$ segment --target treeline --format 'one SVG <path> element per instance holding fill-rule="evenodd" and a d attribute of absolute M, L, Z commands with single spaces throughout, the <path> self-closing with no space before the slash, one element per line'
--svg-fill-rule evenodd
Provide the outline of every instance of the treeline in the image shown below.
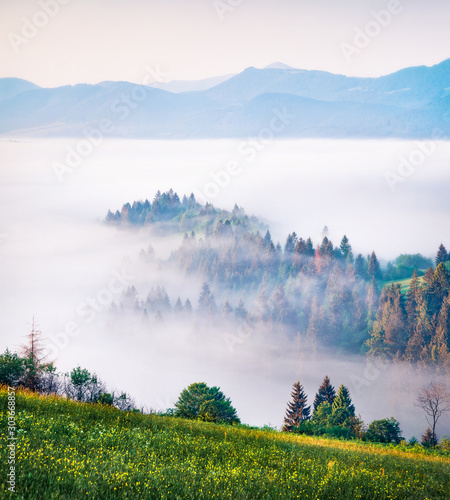
<path fill-rule="evenodd" d="M 247 230 L 252 229 L 256 226 L 260 229 L 266 227 L 255 217 L 248 217 L 236 204 L 233 211 L 219 210 L 209 203 L 203 205 L 199 204 L 192 192 L 188 198 L 185 194 L 181 200 L 177 193 L 171 189 L 163 193 L 158 191 L 151 202 L 147 199 L 143 201 L 135 201 L 131 204 L 126 202 L 120 211 L 108 211 L 105 220 L 106 224 L 115 225 L 135 226 L 144 225 L 157 225 L 160 230 L 176 232 L 193 231 L 201 231 L 209 234 L 219 220 L 227 220 L 235 226 L 240 226 Z"/>
<path fill-rule="evenodd" d="M 105 385 L 96 374 L 78 366 L 68 373 L 58 373 L 53 363 L 45 361 L 44 346 L 41 332 L 37 330 L 33 319 L 32 329 L 27 337 L 27 343 L 22 346 L 19 353 L 12 352 L 7 349 L 0 357 L 0 385 L 17 388 L 25 388 L 37 393 L 60 395 L 79 402 L 92 403 L 99 403 L 116 407 L 121 410 L 136 411 L 133 399 L 126 392 L 109 391 Z"/>
<path fill-rule="evenodd" d="M 449 256 L 444 246 L 440 246 L 436 259 L 436 269 L 413 269 L 428 265 L 432 262 L 419 254 L 401 256 L 382 271 L 375 251 L 369 255 L 355 254 L 346 234 L 336 246 L 325 233 L 320 244 L 315 244 L 311 238 L 303 238 L 294 233 L 289 234 L 283 247 L 273 240 L 269 230 L 260 233 L 262 225 L 256 218 L 247 216 L 242 208 L 235 206 L 232 212 L 218 210 L 209 204 L 201 206 L 193 196 L 180 198 L 171 190 L 163 194 L 158 192 L 153 203 L 141 202 L 126 205 L 112 218 L 111 211 L 107 217 L 109 223 L 148 224 L 148 213 L 154 214 L 149 222 L 168 221 L 173 216 L 171 227 L 179 229 L 189 221 L 189 226 L 197 229 L 185 233 L 182 243 L 165 262 L 158 263 L 169 270 L 178 269 L 187 277 L 194 276 L 203 280 L 204 284 L 199 297 L 168 297 L 163 284 L 141 298 L 135 286 L 128 289 L 119 305 L 112 304 L 113 311 L 135 310 L 159 320 L 175 315 L 195 315 L 206 318 L 219 316 L 225 321 L 246 322 L 255 327 L 277 325 L 277 331 L 283 330 L 294 336 L 301 335 L 307 345 L 316 346 L 325 344 L 344 352 L 362 353 L 436 365 L 444 369 L 449 368 L 449 310 L 448 301 L 450 286 L 448 267 Z M 405 296 L 398 283 L 386 287 L 386 281 L 394 276 L 405 277 L 405 272 L 413 275 L 409 292 Z M 139 255 L 142 265 L 155 262 L 154 251 L 150 248 Z"/>
<path fill-rule="evenodd" d="M 447 368 L 450 366 L 449 338 L 450 320 L 450 275 L 444 263 L 440 262 L 434 271 L 430 268 L 420 280 L 415 270 L 407 294 L 402 294 L 400 284 L 393 284 L 383 289 L 370 338 L 366 343 L 369 355 L 394 358 Z"/>
<path fill-rule="evenodd" d="M 20 354 L 10 352 L 8 348 L 0 357 L 0 385 L 15 388 L 23 388 L 45 395 L 60 395 L 78 402 L 113 406 L 120 410 L 130 412 L 139 412 L 132 398 L 126 393 L 108 392 L 106 386 L 95 374 L 78 366 L 68 373 L 58 374 L 53 362 L 45 362 L 43 339 L 40 332 L 35 328 L 34 321 L 26 343 L 22 347 Z M 315 396 L 312 407 L 308 405 L 307 396 L 300 382 L 294 383 L 290 401 L 287 408 L 282 431 L 313 435 L 324 435 L 347 439 L 359 439 L 383 443 L 400 443 L 403 439 L 401 435 L 400 424 L 393 417 L 374 421 L 367 427 L 357 414 L 348 388 L 341 384 L 337 392 L 326 375 Z M 209 387 L 205 382 L 191 384 L 182 391 L 174 407 L 165 411 L 162 415 L 226 424 L 240 424 L 241 422 L 231 401 L 217 386 Z M 422 388 L 418 396 L 416 406 L 422 408 L 429 418 L 430 426 L 422 437 L 422 445 L 428 447 L 438 445 L 437 424 L 440 417 L 446 412 L 450 411 L 450 394 L 444 384 L 433 382 Z M 444 436 L 441 441 L 441 448 L 448 448 L 449 440 Z M 415 445 L 418 441 L 413 437 L 408 444 Z"/>
<path fill-rule="evenodd" d="M 304 389 L 299 381 L 294 383 L 291 395 L 291 400 L 287 406 L 282 431 L 302 434 L 330 436 L 347 439 L 355 439 L 383 443 L 407 444 L 403 437 L 399 422 L 393 417 L 373 421 L 367 427 L 357 414 L 348 389 L 343 384 L 336 390 L 326 375 L 315 396 L 312 408 L 308 403 L 308 399 Z M 423 388 L 417 400 L 423 403 L 416 405 L 427 411 L 431 405 L 442 413 L 450 409 L 447 405 L 450 396 L 444 386 L 433 382 L 429 387 L 434 388 L 437 392 L 431 396 L 427 392 L 428 388 Z M 436 427 L 439 417 L 433 419 L 432 426 L 427 428 L 421 439 L 421 444 L 425 447 L 435 447 L 438 443 Z M 413 446 L 419 443 L 414 436 L 408 443 Z M 448 446 L 448 439 L 444 437 L 442 443 L 444 447 Z"/>

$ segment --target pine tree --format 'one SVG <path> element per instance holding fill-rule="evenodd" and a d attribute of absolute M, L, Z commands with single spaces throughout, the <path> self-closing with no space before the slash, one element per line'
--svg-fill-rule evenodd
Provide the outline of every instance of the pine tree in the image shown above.
<path fill-rule="evenodd" d="M 204 312 L 208 311 L 211 305 L 212 305 L 213 297 L 211 293 L 209 285 L 205 282 L 202 287 L 199 298 L 198 305 L 199 311 Z"/>
<path fill-rule="evenodd" d="M 368 262 L 368 268 L 367 272 L 370 278 L 381 279 L 382 277 L 380 266 L 377 258 L 375 252 L 372 252 Z"/>
<path fill-rule="evenodd" d="M 222 308 L 222 312 L 224 316 L 224 317 L 228 318 L 232 315 L 233 311 L 233 310 L 228 300 L 225 300 L 225 301 Z"/>
<path fill-rule="evenodd" d="M 344 385 L 341 385 L 338 390 L 336 397 L 334 399 L 332 406 L 332 413 L 333 423 L 336 425 L 348 425 L 350 419 L 355 416 L 355 408 L 352 402 L 349 391 Z"/>
<path fill-rule="evenodd" d="M 268 229 L 264 237 L 264 245 L 265 247 L 269 247 L 272 242 L 271 235 Z"/>
<path fill-rule="evenodd" d="M 341 257 L 346 261 L 347 265 L 352 263 L 353 259 L 352 248 L 346 235 L 344 235 L 341 241 L 339 249 Z"/>
<path fill-rule="evenodd" d="M 234 315 L 239 319 L 243 320 L 247 318 L 248 313 L 245 307 L 245 304 L 242 298 L 239 301 L 238 305 L 235 309 L 234 311 Z"/>
<path fill-rule="evenodd" d="M 336 392 L 334 387 L 333 387 L 327 374 L 324 379 L 315 396 L 313 407 L 314 407 L 314 414 L 316 411 L 318 406 L 322 403 L 326 402 L 332 405 L 334 400 L 336 396 Z"/>
<path fill-rule="evenodd" d="M 421 298 L 421 291 L 420 282 L 418 276 L 416 268 L 413 273 L 412 278 L 410 282 L 410 287 L 406 295 L 406 309 L 408 324 L 409 331 L 413 333 L 415 324 L 417 306 Z"/>
<path fill-rule="evenodd" d="M 424 447 L 432 447 L 434 448 L 438 443 L 437 437 L 436 436 L 432 431 L 430 427 L 427 427 L 427 428 L 424 435 L 422 435 L 421 442 Z"/>
<path fill-rule="evenodd" d="M 442 244 L 440 244 L 435 260 L 435 263 L 437 267 L 440 263 L 444 263 L 449 260 L 449 255 L 444 245 Z"/>
<path fill-rule="evenodd" d="M 431 349 L 430 348 L 431 361 L 436 364 L 446 367 L 450 367 L 450 340 L 449 336 L 450 326 L 450 300 L 448 297 L 443 303 L 438 317 L 435 330 L 432 337 L 430 345 Z"/>
<path fill-rule="evenodd" d="M 313 257 L 315 253 L 314 249 L 314 245 L 310 237 L 309 237 L 306 242 L 306 255 Z"/>
<path fill-rule="evenodd" d="M 284 249 L 284 253 L 287 254 L 293 253 L 297 242 L 297 236 L 295 232 L 292 232 L 294 233 L 288 235 L 285 245 Z"/>
<path fill-rule="evenodd" d="M 282 430 L 289 433 L 293 427 L 297 427 L 302 421 L 310 418 L 310 408 L 307 404 L 307 397 L 302 386 L 298 380 L 293 386 L 293 389 L 291 394 L 292 400 L 288 405 Z"/>
<path fill-rule="evenodd" d="M 369 286 L 366 298 L 366 304 L 368 312 L 368 320 L 374 320 L 378 306 L 379 296 L 378 288 L 374 277 L 373 277 Z"/>
<path fill-rule="evenodd" d="M 434 275 L 434 271 L 432 267 L 429 267 L 426 271 L 424 277 L 423 275 L 423 280 L 427 288 L 430 285 Z"/>
<path fill-rule="evenodd" d="M 193 309 L 191 303 L 189 299 L 186 299 L 184 306 L 184 311 L 189 314 L 190 313 L 192 313 Z"/>
<path fill-rule="evenodd" d="M 312 345 L 315 346 L 317 345 L 318 341 L 326 332 L 326 324 L 324 311 L 323 307 L 318 305 L 318 301 L 316 296 L 314 296 L 311 306 L 311 310 L 308 323 L 307 337 Z"/>
<path fill-rule="evenodd" d="M 358 276 L 362 278 L 366 278 L 365 268 L 366 262 L 362 254 L 358 254 L 355 260 L 355 271 L 357 275 Z"/>
<path fill-rule="evenodd" d="M 174 306 L 174 312 L 177 313 L 181 313 L 183 310 L 183 306 L 180 297 L 178 297 L 176 302 Z"/>
<path fill-rule="evenodd" d="M 446 268 L 444 263 L 441 262 L 436 268 L 433 276 L 427 290 L 428 308 L 430 315 L 438 314 L 442 303 L 445 297 L 448 296 L 450 288 L 450 275 Z"/>
<path fill-rule="evenodd" d="M 377 319 L 384 333 L 384 342 L 389 348 L 392 356 L 396 356 L 397 352 L 403 353 L 408 339 L 406 323 L 406 316 L 404 304 L 404 297 L 401 292 L 401 288 L 400 284 L 392 284 L 391 286 L 384 289 L 380 301 L 380 305 L 377 314 Z"/>
<path fill-rule="evenodd" d="M 426 361 L 428 356 L 427 349 L 431 336 L 431 327 L 427 312 L 426 304 L 422 297 L 417 307 L 416 314 L 416 319 L 414 325 L 414 333 L 409 339 L 406 348 L 404 356 L 406 360 L 413 362 L 420 361 L 418 360 Z"/>

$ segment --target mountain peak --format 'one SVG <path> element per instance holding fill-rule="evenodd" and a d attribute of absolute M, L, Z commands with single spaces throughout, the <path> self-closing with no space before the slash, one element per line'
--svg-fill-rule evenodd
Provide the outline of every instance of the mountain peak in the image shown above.
<path fill-rule="evenodd" d="M 292 67 L 280 62 L 275 62 L 273 63 L 268 65 L 263 68 L 265 69 L 296 69 Z"/>

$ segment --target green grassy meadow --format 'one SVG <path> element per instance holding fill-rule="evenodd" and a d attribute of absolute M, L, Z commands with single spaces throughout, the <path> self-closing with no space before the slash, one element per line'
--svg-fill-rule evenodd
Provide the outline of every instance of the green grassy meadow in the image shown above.
<path fill-rule="evenodd" d="M 446 499 L 450 498 L 450 455 L 417 448 L 396 447 L 303 436 L 237 426 L 227 426 L 152 415 L 121 412 L 111 407 L 72 402 L 60 397 L 51 397 L 16 391 L 17 456 L 15 493 L 7 492 L 7 391 L 3 388 L 0 392 L 1 408 L 2 471 L 1 498 L 12 496 L 21 499 L 78 499 L 82 498 L 109 499 L 127 498 L 134 499 L 277 499 Z"/>

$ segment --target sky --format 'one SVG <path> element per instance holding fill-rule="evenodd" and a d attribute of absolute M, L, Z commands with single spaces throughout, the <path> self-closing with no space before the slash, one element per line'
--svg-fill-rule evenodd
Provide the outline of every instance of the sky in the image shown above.
<path fill-rule="evenodd" d="M 250 66 L 262 67 L 277 61 L 302 69 L 315 69 L 356 76 L 381 76 L 409 66 L 437 64 L 450 56 L 450 31 L 448 27 L 450 4 L 447 0 L 369 0 L 180 0 L 26 0 L 20 1 L 0 0 L 0 77 L 19 77 L 47 87 L 79 83 L 95 83 L 107 80 L 123 80 L 140 83 L 149 71 L 162 81 L 196 79 L 239 72 Z"/>

